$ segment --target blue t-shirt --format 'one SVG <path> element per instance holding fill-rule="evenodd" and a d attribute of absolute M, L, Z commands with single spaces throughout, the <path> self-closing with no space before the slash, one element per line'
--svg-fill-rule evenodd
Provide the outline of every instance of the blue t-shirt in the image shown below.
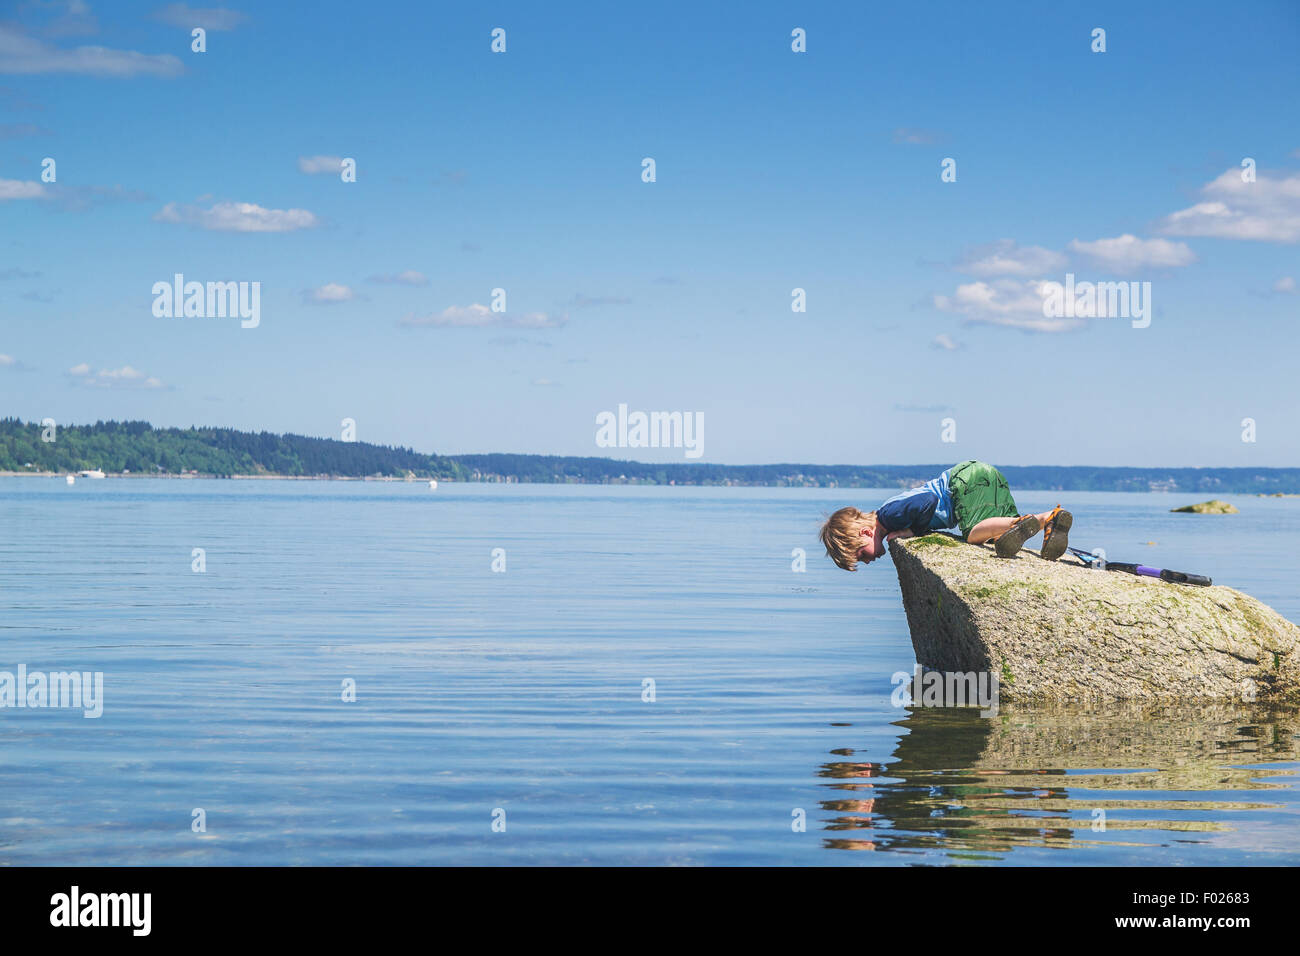
<path fill-rule="evenodd" d="M 938 477 L 917 488 L 904 492 L 889 499 L 876 509 L 877 519 L 888 532 L 900 531 L 909 529 L 916 535 L 922 535 L 932 530 L 952 528 L 956 525 L 949 486 L 949 472 L 945 471 Z"/>

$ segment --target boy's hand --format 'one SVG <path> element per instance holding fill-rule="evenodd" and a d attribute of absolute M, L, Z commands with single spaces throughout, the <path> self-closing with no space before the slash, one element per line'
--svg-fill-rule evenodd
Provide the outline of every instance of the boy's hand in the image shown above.
<path fill-rule="evenodd" d="M 885 541 L 890 541 L 899 538 L 906 538 L 914 536 L 911 529 L 904 529 L 906 530 L 891 532 L 886 535 Z"/>

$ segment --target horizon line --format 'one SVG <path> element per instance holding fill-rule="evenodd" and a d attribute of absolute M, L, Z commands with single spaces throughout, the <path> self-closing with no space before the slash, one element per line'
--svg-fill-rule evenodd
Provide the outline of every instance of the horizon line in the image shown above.
<path fill-rule="evenodd" d="M 247 429 L 224 425 L 159 426 L 142 419 L 101 419 L 95 423 L 57 425 L 61 429 L 94 428 L 98 425 L 143 423 L 154 431 L 199 431 L 205 429 L 301 438 L 310 440 L 393 449 L 408 449 L 414 453 L 437 458 L 451 459 L 500 456 L 528 458 L 577 459 L 646 466 L 749 468 L 910 468 L 945 471 L 957 463 L 823 463 L 811 462 L 733 463 L 691 460 L 648 461 L 593 455 L 502 451 L 441 453 L 417 451 L 413 446 L 391 445 L 359 440 L 350 442 L 337 438 L 286 431 L 282 432 Z M 995 467 L 1115 470 L 1190 470 L 1281 471 L 1300 469 L 1300 465 L 1176 465 L 1000 464 Z M 15 422 L 24 427 L 42 428 L 40 423 L 26 421 L 16 416 L 7 416 L 1 420 Z"/>

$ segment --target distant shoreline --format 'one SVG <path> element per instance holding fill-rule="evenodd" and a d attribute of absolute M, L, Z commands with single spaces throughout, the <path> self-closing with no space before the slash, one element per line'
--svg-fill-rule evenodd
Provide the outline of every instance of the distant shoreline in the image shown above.
<path fill-rule="evenodd" d="M 725 464 L 688 460 L 640 461 L 604 457 L 498 453 L 444 455 L 358 441 L 208 427 L 156 428 L 144 421 L 100 421 L 90 425 L 28 423 L 8 417 L 0 420 L 0 475 L 52 477 L 98 472 L 114 477 L 227 478 L 234 480 L 441 481 L 489 483 L 728 487 L 804 487 L 850 489 L 916 488 L 968 456 L 948 448 L 949 460 L 903 464 Z M 994 461 L 1014 490 L 1055 491 L 1168 492 L 1201 500 L 1227 495 L 1300 494 L 1300 467 L 1175 467 L 1011 465 Z M 641 444 L 619 451 L 632 455 Z"/>
<path fill-rule="evenodd" d="M 85 477 L 78 471 L 0 471 L 0 477 L 19 477 L 62 478 L 69 475 L 89 481 L 112 479 L 227 480 L 317 480 L 362 481 L 427 483 L 430 479 L 418 477 L 365 476 L 353 476 L 322 474 L 318 475 L 253 474 L 243 475 L 192 474 L 182 473 L 104 473 L 103 478 Z M 453 483 L 455 479 L 436 479 L 441 483 Z"/>
<path fill-rule="evenodd" d="M 70 476 L 90 482 L 107 479 L 237 480 L 329 481 L 399 483 L 420 484 L 435 480 L 440 484 L 514 484 L 529 485 L 562 484 L 660 486 L 656 483 L 641 481 L 551 481 L 519 480 L 513 476 L 476 477 L 471 479 L 379 476 L 254 474 L 228 475 L 193 473 L 104 473 L 103 479 L 83 476 L 80 472 L 24 471 L 2 470 L 0 478 L 22 477 L 55 479 Z M 873 486 L 801 485 L 733 482 L 729 484 L 676 482 L 663 486 L 688 488 L 701 487 L 813 487 L 849 491 Z M 1141 489 L 1062 489 L 1019 484 L 1018 488 L 1025 491 L 1041 491 L 1066 492 L 1073 490 L 1187 496 L 1188 491 L 1181 489 L 1155 488 Z M 1300 498 L 1300 493 L 1278 492 L 1230 492 L 1221 492 L 1230 496 L 1268 498 Z M 881 485 L 884 489 L 893 486 Z"/>

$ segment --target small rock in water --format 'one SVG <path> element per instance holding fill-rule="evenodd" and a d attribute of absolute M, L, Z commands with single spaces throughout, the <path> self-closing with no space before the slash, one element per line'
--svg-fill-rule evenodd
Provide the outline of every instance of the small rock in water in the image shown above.
<path fill-rule="evenodd" d="M 1237 508 L 1228 502 L 1216 499 L 1172 509 L 1171 513 L 1223 514 L 1234 514 L 1239 513 Z"/>

